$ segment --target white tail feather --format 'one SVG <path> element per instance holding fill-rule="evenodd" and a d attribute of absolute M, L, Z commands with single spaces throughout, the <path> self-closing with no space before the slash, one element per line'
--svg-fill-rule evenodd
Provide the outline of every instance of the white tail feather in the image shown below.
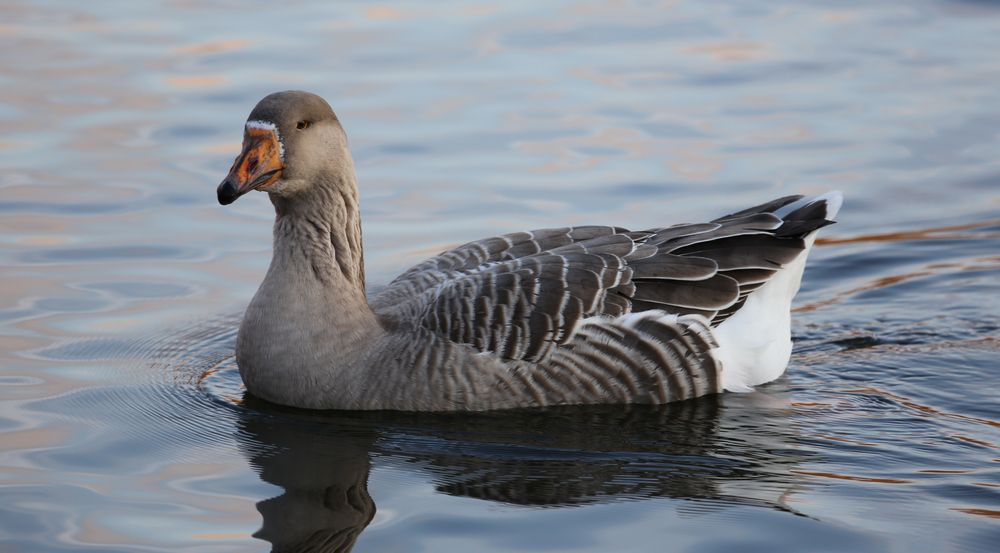
<path fill-rule="evenodd" d="M 816 236 L 815 230 L 805 238 L 806 248 L 797 258 L 777 272 L 768 283 L 749 295 L 743 307 L 716 328 L 714 333 L 719 345 L 715 352 L 722 365 L 722 379 L 724 389 L 735 392 L 750 391 L 752 387 L 775 380 L 785 372 L 791 353 L 790 310 L 792 301 L 799 288 L 806 261 Z M 834 191 L 817 196 L 800 200 L 781 209 L 775 214 L 784 215 L 798 208 L 820 201 L 826 201 L 826 219 L 833 220 L 843 203 L 841 192 Z"/>
<path fill-rule="evenodd" d="M 830 191 L 825 193 L 809 197 L 805 197 L 784 206 L 773 213 L 776 215 L 783 218 L 793 211 L 802 207 L 821 201 L 826 202 L 826 210 L 825 219 L 833 221 L 842 205 L 843 201 L 843 194 L 839 191 Z"/>

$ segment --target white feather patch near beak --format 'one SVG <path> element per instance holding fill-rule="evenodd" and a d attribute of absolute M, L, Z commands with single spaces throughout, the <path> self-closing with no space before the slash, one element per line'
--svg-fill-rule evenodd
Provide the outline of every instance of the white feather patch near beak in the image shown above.
<path fill-rule="evenodd" d="M 284 151 L 283 138 L 277 127 L 273 122 L 262 120 L 251 120 L 246 122 L 245 129 L 256 129 L 270 131 L 277 137 L 279 146 L 279 155 L 283 163 L 284 160 Z"/>

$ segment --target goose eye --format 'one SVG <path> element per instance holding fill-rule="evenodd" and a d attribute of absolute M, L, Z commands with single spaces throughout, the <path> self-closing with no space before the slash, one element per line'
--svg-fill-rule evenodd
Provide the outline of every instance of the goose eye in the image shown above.
<path fill-rule="evenodd" d="M 296 126 L 297 129 L 305 129 L 309 127 L 311 122 L 304 120 L 303 121 L 299 121 Z"/>

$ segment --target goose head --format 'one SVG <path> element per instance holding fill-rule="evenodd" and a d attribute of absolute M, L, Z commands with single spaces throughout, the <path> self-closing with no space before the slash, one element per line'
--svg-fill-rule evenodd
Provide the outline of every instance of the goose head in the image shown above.
<path fill-rule="evenodd" d="M 251 190 L 267 191 L 273 200 L 283 198 L 292 199 L 305 193 L 317 183 L 354 169 L 347 149 L 346 136 L 335 114 L 327 102 L 317 95 L 300 91 L 285 91 L 271 94 L 263 98 L 251 112 L 245 125 L 242 149 L 226 177 L 217 188 L 218 202 L 226 206 Z"/>

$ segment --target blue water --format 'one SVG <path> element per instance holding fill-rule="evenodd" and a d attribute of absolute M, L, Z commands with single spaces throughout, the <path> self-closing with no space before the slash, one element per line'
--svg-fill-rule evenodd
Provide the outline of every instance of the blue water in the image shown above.
<path fill-rule="evenodd" d="M 12 2 L 0 11 L 0 551 L 620 551 L 993 551 L 1000 540 L 1000 93 L 1000 3 L 982 1 L 842 2 L 506 2 L 500 3 L 154 2 Z M 645 228 L 710 218 L 785 194 L 841 189 L 848 200 L 813 252 L 794 315 L 795 354 L 785 377 L 750 394 L 732 394 L 658 408 L 601 407 L 454 416 L 304 412 L 267 405 L 244 395 L 231 355 L 235 324 L 269 263 L 271 206 L 260 193 L 222 209 L 214 192 L 238 150 L 244 119 L 260 96 L 289 87 L 315 91 L 331 101 L 350 136 L 360 178 L 368 276 L 373 287 L 446 246 L 502 232 L 583 222 Z"/>

